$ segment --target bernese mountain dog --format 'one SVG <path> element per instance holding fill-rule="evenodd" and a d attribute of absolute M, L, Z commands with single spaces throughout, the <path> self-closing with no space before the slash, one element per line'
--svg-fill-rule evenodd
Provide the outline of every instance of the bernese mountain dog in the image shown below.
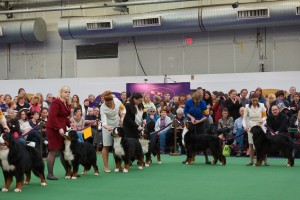
<path fill-rule="evenodd" d="M 142 147 L 140 143 L 137 139 L 133 138 L 128 138 L 125 136 L 125 132 L 123 128 L 121 127 L 115 127 L 112 132 L 113 140 L 113 148 L 114 156 L 116 167 L 114 171 L 118 173 L 121 169 L 122 160 L 123 162 L 124 160 L 124 167 L 123 172 L 126 173 L 129 171 L 130 163 L 134 161 L 136 159 L 138 162 L 138 168 L 141 169 L 143 168 L 143 152 Z"/>
<path fill-rule="evenodd" d="M 23 184 L 29 184 L 31 177 L 31 171 L 38 177 L 40 178 L 42 186 L 47 186 L 44 173 L 44 163 L 42 158 L 39 152 L 33 147 L 21 144 L 16 141 L 11 133 L 2 133 L 0 137 L 0 153 L 1 167 L 3 172 L 5 183 L 4 187 L 2 188 L 2 192 L 8 192 L 10 186 L 13 180 L 14 175 L 16 179 L 16 185 L 15 192 L 21 192 Z M 24 173 L 26 177 L 24 182 Z"/>
<path fill-rule="evenodd" d="M 94 148 L 90 143 L 86 142 L 78 142 L 78 138 L 77 131 L 75 130 L 70 130 L 65 133 L 64 147 L 63 148 L 64 157 L 66 165 L 66 174 L 65 178 L 68 179 L 72 178 L 73 179 L 77 179 L 79 166 L 81 164 L 84 168 L 82 175 L 85 175 L 91 168 L 92 165 L 94 169 L 94 175 L 99 175 L 96 152 Z"/>
<path fill-rule="evenodd" d="M 224 155 L 222 153 L 222 142 L 220 138 L 218 136 L 206 134 L 199 134 L 195 132 L 194 127 L 195 126 L 189 126 L 189 123 L 185 123 L 185 125 L 184 129 L 182 133 L 183 143 L 186 149 L 187 153 L 186 164 L 191 164 L 195 160 L 195 156 L 197 152 L 206 151 L 206 150 L 210 150 L 212 155 L 214 159 L 212 164 L 216 164 L 218 160 L 221 162 L 221 165 L 226 165 L 226 159 Z"/>
<path fill-rule="evenodd" d="M 151 155 L 151 154 L 155 157 L 156 155 L 158 164 L 160 164 L 162 163 L 161 159 L 160 148 L 160 144 L 159 135 L 155 134 L 151 134 L 151 133 L 155 132 L 155 122 L 150 122 L 146 124 L 145 129 L 142 133 L 142 135 L 140 141 L 141 144 L 143 149 L 146 160 L 145 163 L 145 167 L 149 167 L 150 163 L 152 162 Z"/>
<path fill-rule="evenodd" d="M 251 128 L 250 131 L 253 135 L 253 141 L 257 155 L 257 161 L 255 165 L 256 166 L 261 166 L 262 162 L 265 158 L 267 154 L 272 153 L 278 153 L 280 150 L 282 153 L 288 160 L 287 166 L 290 167 L 294 166 L 294 158 L 293 154 L 294 150 L 294 143 L 290 137 L 285 135 L 279 134 L 273 136 L 269 133 L 265 133 L 263 129 L 259 126 L 258 125 Z"/>

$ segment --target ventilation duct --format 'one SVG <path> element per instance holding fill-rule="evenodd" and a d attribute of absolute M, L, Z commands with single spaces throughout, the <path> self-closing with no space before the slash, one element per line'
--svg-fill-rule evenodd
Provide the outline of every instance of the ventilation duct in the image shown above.
<path fill-rule="evenodd" d="M 278 2 L 266 2 L 243 4 L 239 4 L 238 8 L 232 8 L 232 5 L 228 5 L 209 7 L 190 8 L 164 11 L 150 13 L 130 15 L 105 16 L 97 17 L 71 17 L 61 18 L 58 24 L 59 35 L 64 39 L 104 38 L 109 37 L 118 37 L 144 35 L 176 33 L 203 31 L 210 31 L 232 29 L 238 29 L 275 26 L 293 25 L 300 24 L 300 1 L 280 1 Z M 91 30 L 87 29 L 87 23 L 110 22 L 109 28 Z"/>
<path fill-rule="evenodd" d="M 37 42 L 44 41 L 46 37 L 47 29 L 45 21 L 41 18 L 37 18 L 35 19 L 28 19 L 20 21 L 0 21 L 0 27 L 2 27 L 2 35 L 0 35 L 0 44 L 14 43 L 31 42 Z"/>
<path fill-rule="evenodd" d="M 198 16 L 199 8 L 191 8 L 193 9 L 170 10 L 170 11 L 147 13 L 148 14 L 124 15 L 105 16 L 99 17 L 79 17 L 61 18 L 58 24 L 58 29 L 60 36 L 64 39 L 72 39 L 95 38 L 115 37 L 119 37 L 137 35 L 147 35 L 151 34 L 172 33 L 180 32 L 185 31 L 200 31 L 199 24 Z M 102 21 L 111 22 L 111 29 L 93 30 L 87 30 L 87 24 L 92 23 L 104 22 Z"/>

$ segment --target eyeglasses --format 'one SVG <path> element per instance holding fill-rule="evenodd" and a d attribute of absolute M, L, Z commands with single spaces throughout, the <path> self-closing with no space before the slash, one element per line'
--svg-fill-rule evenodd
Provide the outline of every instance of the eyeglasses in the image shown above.
<path fill-rule="evenodd" d="M 155 111 L 148 111 L 151 113 L 155 113 Z"/>

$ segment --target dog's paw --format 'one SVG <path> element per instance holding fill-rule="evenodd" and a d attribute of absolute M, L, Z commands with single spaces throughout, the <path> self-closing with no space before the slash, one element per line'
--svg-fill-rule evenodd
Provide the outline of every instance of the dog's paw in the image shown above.
<path fill-rule="evenodd" d="M 162 161 L 158 161 L 158 164 L 162 164 Z"/>
<path fill-rule="evenodd" d="M 123 169 L 123 173 L 128 173 L 128 170 L 127 169 Z"/>
<path fill-rule="evenodd" d="M 149 167 L 150 165 L 147 163 L 145 163 L 145 167 Z"/>
<path fill-rule="evenodd" d="M 7 192 L 10 191 L 6 188 L 2 188 L 1 192 L 2 191 L 3 192 Z"/>
<path fill-rule="evenodd" d="M 117 168 L 113 170 L 115 171 L 113 172 L 117 172 L 121 171 Z"/>
<path fill-rule="evenodd" d="M 291 165 L 290 164 L 286 164 L 287 167 L 291 167 Z"/>
<path fill-rule="evenodd" d="M 72 176 L 71 179 L 76 180 L 77 178 L 77 176 Z"/>
<path fill-rule="evenodd" d="M 82 175 L 86 175 L 87 173 L 87 171 L 84 171 L 80 174 Z"/>
<path fill-rule="evenodd" d="M 99 176 L 100 175 L 99 172 L 94 173 L 95 176 Z"/>
<path fill-rule="evenodd" d="M 15 188 L 14 192 L 22 192 L 22 190 L 18 188 Z"/>
<path fill-rule="evenodd" d="M 139 168 L 140 170 L 144 168 L 142 166 L 138 166 L 138 170 Z"/>
<path fill-rule="evenodd" d="M 65 176 L 65 179 L 70 179 L 72 177 L 70 176 Z"/>
<path fill-rule="evenodd" d="M 28 181 L 24 181 L 24 184 L 27 185 L 30 183 Z"/>
<path fill-rule="evenodd" d="M 47 184 L 48 183 L 45 182 L 41 183 L 41 186 L 46 186 Z"/>

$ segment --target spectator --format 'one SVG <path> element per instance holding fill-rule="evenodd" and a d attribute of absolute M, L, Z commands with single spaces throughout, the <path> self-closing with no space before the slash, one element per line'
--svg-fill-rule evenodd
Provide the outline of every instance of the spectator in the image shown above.
<path fill-rule="evenodd" d="M 294 100 L 293 96 L 296 92 L 296 87 L 295 86 L 291 86 L 289 90 L 289 94 L 286 98 L 285 100 L 290 104 L 292 104 L 290 103 Z"/>
<path fill-rule="evenodd" d="M 31 100 L 29 106 L 30 104 L 30 111 L 31 115 L 34 111 L 37 111 L 39 114 L 41 110 L 41 105 L 39 104 L 40 102 L 40 97 L 36 95 L 34 95 Z"/>
<path fill-rule="evenodd" d="M 75 107 L 74 110 L 74 114 L 72 118 L 70 120 L 74 125 L 75 129 L 77 132 L 78 138 L 78 142 L 84 142 L 82 130 L 84 129 L 85 121 L 84 123 L 84 118 L 82 116 L 82 112 L 80 107 Z"/>
<path fill-rule="evenodd" d="M 87 99 L 85 99 L 83 103 L 82 110 L 82 114 L 84 118 L 87 114 L 88 109 L 89 107 L 88 108 L 89 104 L 89 100 Z"/>
<path fill-rule="evenodd" d="M 248 91 L 247 89 L 242 89 L 240 92 L 240 102 L 243 108 L 244 106 L 245 108 L 245 105 L 250 103 L 250 101 L 247 97 Z"/>
<path fill-rule="evenodd" d="M 97 107 L 93 107 L 95 108 L 88 108 L 93 111 L 92 112 L 85 116 L 85 124 L 87 125 L 91 125 L 92 133 L 92 137 L 88 138 L 87 141 L 92 144 L 92 145 L 97 146 L 97 140 L 99 141 L 100 145 L 104 143 L 103 142 L 101 139 L 102 138 L 100 130 L 101 130 L 100 120 L 101 118 L 100 113 L 100 109 Z M 97 121 L 95 120 L 98 120 L 98 127 L 97 125 Z"/>
<path fill-rule="evenodd" d="M 282 105 L 286 106 L 284 107 L 289 107 L 289 103 L 285 100 L 284 99 L 284 91 L 282 90 L 278 90 L 275 94 L 276 98 L 277 99 L 270 104 L 270 108 L 274 105 L 278 105 L 280 107 Z M 271 109 L 269 109 L 269 114 L 268 112 L 269 116 L 271 113 Z"/>
<path fill-rule="evenodd" d="M 210 92 L 206 90 L 204 93 L 204 99 L 202 99 L 206 102 L 207 108 L 209 111 L 213 105 L 213 103 L 212 96 Z"/>
<path fill-rule="evenodd" d="M 26 141 L 25 140 L 22 136 L 21 130 L 20 129 L 20 125 L 18 120 L 15 115 L 15 111 L 12 109 L 8 109 L 7 112 L 7 125 L 10 130 L 10 133 L 13 134 L 14 138 L 21 144 L 26 145 Z"/>
<path fill-rule="evenodd" d="M 258 101 L 259 99 L 259 103 L 263 103 L 265 108 L 266 106 L 266 101 L 264 97 L 263 98 L 262 88 L 258 87 L 257 87 L 255 91 L 255 93 L 259 96 Z"/>
<path fill-rule="evenodd" d="M 10 132 L 10 130 L 8 126 L 7 127 L 7 122 L 5 117 L 2 111 L 1 110 L 0 108 L 0 124 L 4 130 L 6 132 Z"/>
<path fill-rule="evenodd" d="M 273 105 L 271 108 L 271 110 L 272 114 L 267 117 L 267 124 L 269 128 L 273 130 L 276 134 L 280 133 L 281 134 L 287 134 L 288 130 L 287 128 L 288 124 L 288 120 L 286 115 L 280 112 L 280 108 L 276 105 Z"/>
<path fill-rule="evenodd" d="M 146 123 L 150 123 L 148 122 L 153 121 L 155 123 L 159 117 L 159 116 L 156 112 L 155 108 L 150 108 L 147 110 Z"/>
<path fill-rule="evenodd" d="M 167 107 L 167 103 L 163 100 L 161 100 L 160 103 L 159 107 L 157 109 L 157 113 L 161 113 L 160 112 L 163 108 L 165 111 Z"/>
<path fill-rule="evenodd" d="M 177 131 L 177 136 L 176 140 L 181 150 L 182 151 L 178 153 L 185 154 L 186 152 L 184 146 L 182 143 L 182 132 L 184 125 L 185 118 L 184 115 L 184 109 L 182 108 L 178 108 L 176 112 L 175 121 L 175 127 L 173 123 L 171 128 L 167 130 L 166 137 L 166 147 L 170 148 L 170 151 L 175 150 L 173 149 L 174 145 L 174 127 Z M 177 144 L 176 145 L 177 147 Z"/>
<path fill-rule="evenodd" d="M 91 94 L 88 96 L 89 102 L 89 107 L 93 107 L 92 108 L 96 106 L 95 99 L 95 95 Z"/>
<path fill-rule="evenodd" d="M 30 106 L 26 101 L 26 96 L 22 94 L 21 93 L 18 97 L 16 105 L 16 110 L 19 111 L 22 109 L 22 110 L 26 110 L 28 111 L 30 110 Z"/>
<path fill-rule="evenodd" d="M 82 110 L 82 107 L 80 103 L 79 96 L 75 94 L 75 96 L 74 94 L 71 100 L 71 116 L 75 115 L 74 114 L 74 109 L 78 107 Z"/>
<path fill-rule="evenodd" d="M 170 124 L 172 122 L 170 118 L 167 115 L 167 113 L 165 109 L 162 109 L 160 112 L 160 118 L 156 121 L 155 126 L 155 131 L 160 131 L 157 134 L 159 135 L 160 141 L 160 149 L 163 153 L 165 150 L 166 134 L 167 130 L 171 127 Z"/>
<path fill-rule="evenodd" d="M 244 143 L 244 135 L 245 129 L 243 127 L 243 120 L 244 112 L 245 108 L 243 107 L 242 107 L 239 109 L 240 113 L 240 117 L 235 120 L 234 123 L 233 134 L 240 137 L 236 138 L 234 143 L 239 145 L 238 146 L 236 157 L 240 157 L 243 151 Z"/>
<path fill-rule="evenodd" d="M 297 113 L 297 112 L 300 108 L 300 94 L 297 92 L 296 91 L 293 95 L 293 99 L 291 103 L 290 104 L 291 109 L 292 113 L 293 114 Z"/>
<path fill-rule="evenodd" d="M 267 108 L 266 106 L 267 112 L 268 115 L 270 108 L 271 110 L 271 106 L 272 102 L 273 102 L 277 99 L 276 98 L 275 94 L 268 94 L 268 96 L 266 102 Z"/>
<path fill-rule="evenodd" d="M 219 92 L 217 97 L 216 100 L 216 104 L 215 102 L 212 108 L 212 109 L 214 113 L 214 122 L 217 123 L 218 123 L 219 120 L 222 116 L 222 112 L 223 108 L 227 107 L 226 106 L 225 101 L 226 103 L 226 99 L 225 96 L 223 92 Z"/>
<path fill-rule="evenodd" d="M 239 108 L 243 106 L 241 105 L 239 97 L 238 98 L 236 90 L 232 89 L 229 92 L 229 97 L 225 102 L 225 106 L 227 107 L 229 116 L 231 116 L 233 119 L 234 120 L 238 118 L 239 116 Z"/>
<path fill-rule="evenodd" d="M 43 104 L 43 107 L 48 108 L 49 111 L 50 107 L 50 106 L 53 100 L 53 95 L 50 93 L 48 93 L 46 97 L 46 99 Z"/>
<path fill-rule="evenodd" d="M 156 107 L 152 101 L 151 103 L 150 96 L 149 94 L 144 94 L 143 104 L 144 108 L 148 110 L 150 107 L 151 109 L 151 107 L 156 109 Z"/>
<path fill-rule="evenodd" d="M 171 96 L 169 92 L 166 92 L 164 95 L 164 101 L 166 102 L 166 106 L 169 106 L 169 104 L 171 100 Z"/>
<path fill-rule="evenodd" d="M 124 91 L 122 92 L 121 92 L 120 96 L 120 100 L 123 105 L 126 105 L 127 101 L 127 95 L 125 91 Z"/>
<path fill-rule="evenodd" d="M 218 128 L 219 130 L 225 128 L 225 127 L 228 128 L 228 132 L 223 132 L 219 135 L 220 139 L 224 140 L 225 139 L 231 136 L 232 136 L 233 125 L 234 121 L 233 117 L 229 116 L 229 112 L 227 108 L 223 108 L 222 113 L 222 117 L 223 118 L 219 119 L 218 124 Z M 223 146 L 225 143 L 224 141 Z"/>

